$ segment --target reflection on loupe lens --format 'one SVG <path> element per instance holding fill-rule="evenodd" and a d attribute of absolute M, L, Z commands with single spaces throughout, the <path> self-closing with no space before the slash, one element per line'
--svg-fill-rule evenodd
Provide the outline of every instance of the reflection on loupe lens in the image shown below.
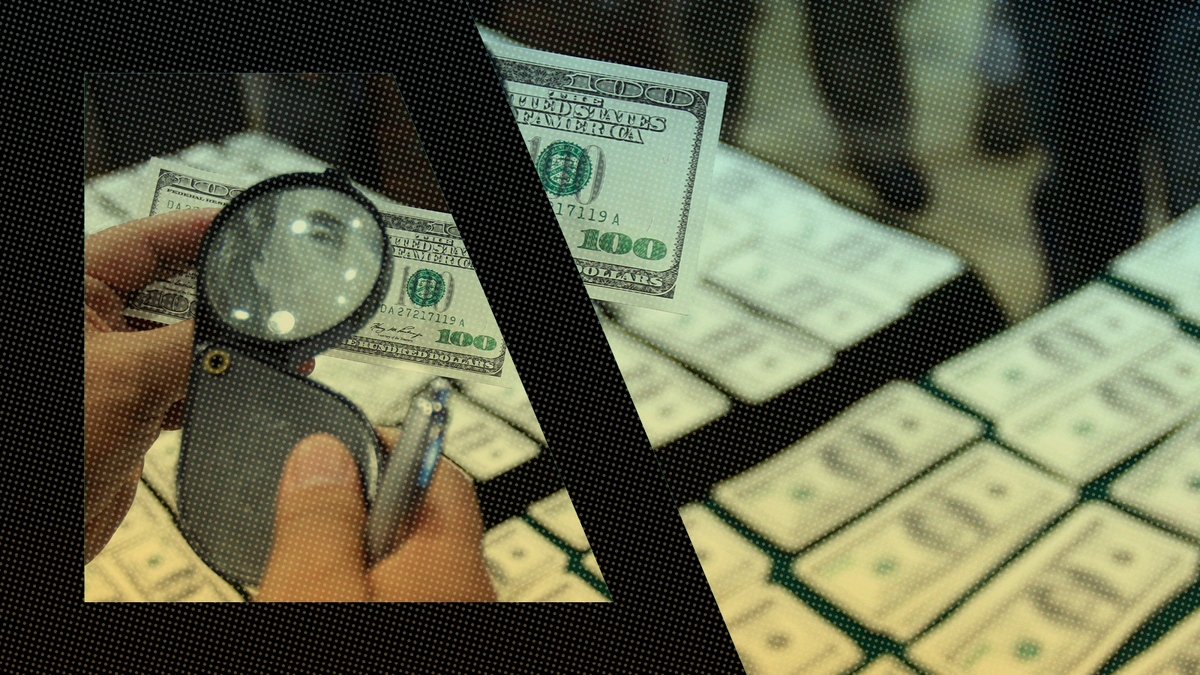
<path fill-rule="evenodd" d="M 352 314 L 370 293 L 381 270 L 382 237 L 379 226 L 368 210 L 345 193 L 321 187 L 299 187 L 262 195 L 233 214 L 216 241 L 205 281 L 211 306 L 226 323 L 255 338 L 280 341 L 300 340 L 329 330 Z"/>

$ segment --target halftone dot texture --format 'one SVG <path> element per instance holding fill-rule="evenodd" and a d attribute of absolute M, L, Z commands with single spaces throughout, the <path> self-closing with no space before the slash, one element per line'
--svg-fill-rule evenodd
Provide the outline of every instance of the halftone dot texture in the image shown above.
<path fill-rule="evenodd" d="M 1040 308 L 1047 293 L 1059 293 L 1105 267 L 1103 259 L 1137 239 L 1129 224 L 1148 210 L 1154 224 L 1154 200 L 1166 201 L 1173 216 L 1196 202 L 1185 190 L 1196 185 L 1194 104 L 1188 106 L 1195 41 L 1186 21 L 1175 21 L 1163 32 L 1183 37 L 1166 42 L 1165 102 L 1163 149 L 1168 194 L 1143 200 L 1140 167 L 1128 157 L 1148 125 L 1141 101 L 1127 107 L 1132 92 L 1146 92 L 1145 52 L 1158 23 L 1140 12 L 1183 13 L 1187 3 L 1061 3 L 911 2 L 846 2 L 842 13 L 835 3 L 688 2 L 683 16 L 697 17 L 693 31 L 673 30 L 677 15 L 658 16 L 657 4 L 513 2 L 472 3 L 478 19 L 538 48 L 733 80 L 723 136 L 755 154 L 804 177 L 838 199 L 891 224 L 901 224 L 958 252 L 974 270 L 920 300 L 899 320 L 840 354 L 830 369 L 758 407 L 737 404 L 725 418 L 658 451 L 677 504 L 707 497 L 710 486 L 771 456 L 893 377 L 914 378 L 1005 325 Z M 790 559 L 778 557 L 774 579 L 857 640 L 868 659 L 881 652 L 904 654 L 904 646 L 870 632 L 786 571 Z M 1195 608 L 1200 597 L 1195 584 L 1152 615 L 1100 671 L 1108 674 L 1152 643 Z M 984 33 L 975 28 L 1002 14 L 1020 47 L 986 54 L 983 60 L 1002 60 L 1001 75 L 979 85 L 971 75 Z M 863 53 L 906 63 L 893 71 L 905 101 L 878 95 L 896 91 L 895 82 L 870 81 L 887 62 L 846 73 L 866 81 L 862 87 L 843 86 L 847 101 L 825 99 L 845 82 L 827 82 L 830 65 L 863 60 Z M 989 164 L 969 150 L 977 133 L 991 149 L 1026 148 L 1033 129 L 1049 136 L 1040 147 Z M 1090 497 L 1104 497 L 1107 481 L 1132 465 L 1139 455 L 1083 488 Z M 591 638 L 588 634 L 535 635 L 554 647 Z M 179 53 L 178 46 L 147 30 L 143 39 L 166 54 Z M 211 628 L 218 644 L 243 637 L 228 624 Z M 1042 178 L 1044 167 L 1080 166 L 1076 176 Z M 223 23 L 220 30 L 254 43 L 254 35 L 239 25 Z M 307 17 L 329 25 L 343 18 L 326 8 Z M 321 70 L 320 62 L 333 52 L 309 53 L 304 69 Z M 680 59 L 659 57 L 681 43 L 695 45 Z M 538 607 L 531 614 L 553 622 L 565 614 Z M 1049 246 L 1050 284 L 1041 269 L 1042 246 Z M 613 669 L 638 661 L 646 652 L 633 649 Z M 981 99 L 987 124 L 974 128 L 975 107 Z M 1033 122 L 1048 111 L 1064 113 L 1065 121 Z M 750 541 L 766 546 L 753 532 L 727 517 Z M 1034 657 L 1039 650 L 1022 642 L 1017 656 Z M 587 509 L 576 486 L 570 486 L 582 517 Z M 886 118 L 879 126 L 853 125 L 872 116 Z M 367 625 L 363 640 L 385 634 Z M 687 65 L 706 61 L 727 72 Z M 909 161 L 900 161 L 884 150 L 897 148 Z M 569 668 L 580 664 L 559 656 L 554 662 Z M 855 25 L 865 12 L 875 12 L 862 27 Z M 1077 95 L 1074 106 L 1061 104 L 1063 96 Z M 338 616 L 335 610 L 321 609 L 316 617 Z M 447 633 L 464 625 L 448 620 Z M 1004 88 L 1024 76 L 1026 84 Z M 267 649 L 287 643 L 263 641 Z"/>
<path fill-rule="evenodd" d="M 479 39 L 463 6 L 446 9 L 416 8 L 398 18 L 389 10 L 355 12 L 360 25 L 350 25 L 341 9 L 323 5 L 305 17 L 304 28 L 337 27 L 359 36 L 378 32 L 421 37 L 438 46 L 408 44 L 394 52 L 384 38 L 364 53 L 361 40 L 296 40 L 278 33 L 267 40 L 276 48 L 267 60 L 237 63 L 236 69 L 267 70 L 300 60 L 307 70 L 367 70 L 396 72 L 401 90 L 453 213 L 459 221 L 510 346 L 525 375 L 526 384 L 567 485 L 571 488 L 597 548 L 613 549 L 605 563 L 620 609 L 589 613 L 585 623 L 570 620 L 584 616 L 571 609 L 551 615 L 529 608 L 515 623 L 479 621 L 479 617 L 437 625 L 437 631 L 461 637 L 464 625 L 501 633 L 530 630 L 550 616 L 558 634 L 541 636 L 526 658 L 544 656 L 542 671 L 562 665 L 564 643 L 591 663 L 599 652 L 611 652 L 606 668 L 621 671 L 738 672 L 738 662 L 633 409 L 536 178 Z M 228 24 L 227 39 L 247 45 L 258 35 L 239 24 Z M 112 55 L 95 60 L 95 69 L 120 69 Z M 436 635 L 420 648 L 437 652 L 439 640 Z M 438 608 L 423 617 L 436 621 L 446 615 Z M 524 174 L 528 185 L 510 185 L 512 177 Z M 223 54 L 247 55 L 245 46 Z M 576 353 L 594 354 L 590 359 L 576 359 Z M 166 47 L 153 36 L 150 47 Z M 576 302 L 552 299 L 563 294 Z M 320 610 L 313 619 L 324 625 Z"/>

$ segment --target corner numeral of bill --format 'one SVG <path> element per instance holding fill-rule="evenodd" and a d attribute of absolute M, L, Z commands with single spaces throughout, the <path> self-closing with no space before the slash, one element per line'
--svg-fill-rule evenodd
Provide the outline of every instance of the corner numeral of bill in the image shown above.
<path fill-rule="evenodd" d="M 578 270 L 592 298 L 682 313 L 688 309 L 723 112 L 726 85 L 721 82 L 525 49 L 487 39 L 498 73 L 504 79 L 508 100 L 542 183 L 574 256 Z"/>

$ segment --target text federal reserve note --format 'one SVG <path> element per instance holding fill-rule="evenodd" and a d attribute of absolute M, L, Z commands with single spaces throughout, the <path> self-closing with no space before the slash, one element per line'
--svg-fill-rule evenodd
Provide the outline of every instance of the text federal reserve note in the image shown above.
<path fill-rule="evenodd" d="M 412 369 L 436 375 L 511 387 L 515 374 L 509 363 L 506 346 L 456 226 L 449 215 L 377 201 L 394 257 L 392 285 L 367 325 L 347 341 L 325 353 L 330 356 L 371 364 Z M 218 175 L 159 160 L 150 161 L 148 178 L 151 182 L 139 217 L 147 217 L 171 210 L 222 207 L 248 187 Z M 168 280 L 152 284 L 131 299 L 125 314 L 162 323 L 174 323 L 194 316 L 196 276 L 194 270 L 177 269 Z"/>
<path fill-rule="evenodd" d="M 493 38 L 486 40 L 537 173 L 559 222 L 591 298 L 687 314 L 723 113 L 726 85 L 722 82 L 542 52 L 503 44 Z"/>

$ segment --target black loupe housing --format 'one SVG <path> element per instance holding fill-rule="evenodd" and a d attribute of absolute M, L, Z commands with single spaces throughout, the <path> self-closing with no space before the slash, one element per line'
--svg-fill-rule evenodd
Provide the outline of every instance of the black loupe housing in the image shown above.
<path fill-rule="evenodd" d="M 346 340 L 365 325 L 388 289 L 392 274 L 390 247 L 381 213 L 338 171 L 281 175 L 252 186 L 227 204 L 210 225 L 198 251 L 194 349 L 177 482 L 180 529 L 199 556 L 220 575 L 244 585 L 257 585 L 266 566 L 273 541 L 276 497 L 285 462 L 296 444 L 314 433 L 327 433 L 343 441 L 358 466 L 366 505 L 372 502 L 378 479 L 378 441 L 372 425 L 352 403 L 335 392 L 296 373 L 296 368 L 317 354 Z"/>

